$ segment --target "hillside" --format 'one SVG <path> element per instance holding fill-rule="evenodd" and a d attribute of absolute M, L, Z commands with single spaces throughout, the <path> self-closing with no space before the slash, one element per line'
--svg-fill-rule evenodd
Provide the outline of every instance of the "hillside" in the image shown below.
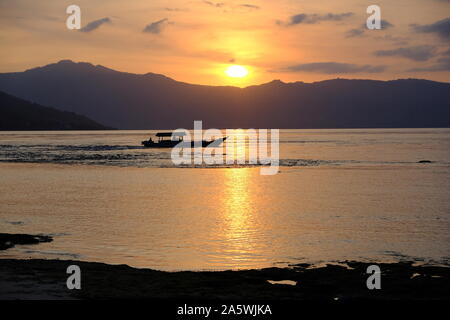
<path fill-rule="evenodd" d="M 110 129 L 87 118 L 71 112 L 61 111 L 52 108 L 46 107 L 23 100 L 0 91 L 0 130 L 103 130 Z"/>

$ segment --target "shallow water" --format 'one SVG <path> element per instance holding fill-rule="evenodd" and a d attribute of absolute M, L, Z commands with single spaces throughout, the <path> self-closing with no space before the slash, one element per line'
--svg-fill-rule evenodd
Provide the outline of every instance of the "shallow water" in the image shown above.
<path fill-rule="evenodd" d="M 163 270 L 200 269 L 256 268 L 290 263 L 331 261 L 347 259 L 388 261 L 415 258 L 438 261 L 447 260 L 450 254 L 450 202 L 450 129 L 357 129 L 353 130 L 282 130 L 280 137 L 280 174 L 261 177 L 259 168 L 248 166 L 217 166 L 213 168 L 176 168 L 170 160 L 170 151 L 141 149 L 138 142 L 147 138 L 150 132 L 128 131 L 90 132 L 0 132 L 0 232 L 54 234 L 54 242 L 32 246 L 21 246 L 0 253 L 0 257 L 21 257 L 76 259 L 154 268 Z M 429 160 L 433 163 L 420 164 L 419 160 Z"/>

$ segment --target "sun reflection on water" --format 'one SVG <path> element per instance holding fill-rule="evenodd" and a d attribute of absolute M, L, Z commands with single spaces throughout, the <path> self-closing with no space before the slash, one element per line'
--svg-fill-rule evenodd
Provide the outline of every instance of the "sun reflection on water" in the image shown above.
<path fill-rule="evenodd" d="M 235 129 L 227 131 L 227 136 L 228 138 L 224 145 L 226 153 L 227 162 L 230 161 L 235 165 L 249 164 L 251 159 L 255 159 L 258 150 L 256 144 L 258 140 L 257 132 L 254 130 Z M 239 174 L 242 175 L 242 173 L 232 172 L 231 171 L 230 176 L 235 176 L 236 183 L 242 182 L 243 178 L 239 178 Z M 248 173 L 245 179 L 248 180 Z"/>
<path fill-rule="evenodd" d="M 255 209 L 255 200 L 252 194 L 253 187 L 252 182 L 252 174 L 251 169 L 245 168 L 231 168 L 223 171 L 224 175 L 223 213 L 224 237 L 227 242 L 226 251 L 229 260 L 235 263 L 243 262 L 251 255 L 257 254 L 256 246 L 255 231 L 257 229 L 256 218 L 257 213 Z"/>

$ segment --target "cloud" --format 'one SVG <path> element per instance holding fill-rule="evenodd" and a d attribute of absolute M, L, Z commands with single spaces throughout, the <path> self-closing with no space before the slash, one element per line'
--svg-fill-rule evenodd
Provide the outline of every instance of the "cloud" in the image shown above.
<path fill-rule="evenodd" d="M 253 9 L 257 10 L 261 8 L 260 7 L 256 5 L 248 4 L 240 4 L 239 6 L 244 8 Z"/>
<path fill-rule="evenodd" d="M 384 50 L 374 51 L 374 55 L 379 57 L 390 56 L 397 56 L 405 58 L 416 61 L 426 61 L 435 56 L 436 54 L 436 48 L 433 46 L 422 45 L 424 46 L 404 47 L 391 50 Z"/>
<path fill-rule="evenodd" d="M 216 2 L 208 1 L 204 0 L 203 3 L 209 6 L 217 8 L 223 8 L 228 10 L 224 11 L 225 12 L 230 12 L 241 9 L 245 9 L 248 11 L 255 10 L 259 10 L 261 7 L 257 5 L 244 3 L 240 4 L 232 5 L 234 4 L 229 4 L 222 2 Z"/>
<path fill-rule="evenodd" d="M 172 12 L 184 12 L 188 11 L 188 9 L 182 8 L 173 8 L 168 7 L 164 8 L 165 11 Z"/>
<path fill-rule="evenodd" d="M 111 21 L 111 19 L 107 17 L 105 18 L 99 19 L 88 23 L 88 24 L 79 30 L 79 31 L 84 32 L 90 32 L 98 28 L 102 25 L 106 23 L 110 23 Z"/>
<path fill-rule="evenodd" d="M 165 25 L 169 23 L 169 19 L 165 18 L 158 21 L 154 22 L 153 22 L 149 24 L 144 28 L 143 32 L 148 33 L 156 34 L 160 34 L 162 31 Z"/>
<path fill-rule="evenodd" d="M 347 38 L 358 37 L 362 36 L 364 34 L 364 30 L 362 29 L 351 29 L 346 32 L 346 36 Z"/>
<path fill-rule="evenodd" d="M 360 65 L 343 63 L 333 62 L 318 62 L 314 63 L 310 63 L 294 65 L 286 67 L 274 72 L 312 72 L 326 74 L 331 74 L 354 73 L 378 73 L 382 72 L 387 68 L 384 66 Z"/>
<path fill-rule="evenodd" d="M 323 21 L 340 21 L 353 15 L 354 14 L 350 12 L 345 12 L 347 13 L 342 13 L 338 14 L 330 13 L 322 15 L 316 14 L 304 14 L 304 13 L 291 16 L 287 22 L 285 22 L 278 20 L 277 23 L 278 25 L 291 26 L 302 24 L 315 24 L 319 23 Z"/>
<path fill-rule="evenodd" d="M 445 40 L 449 41 L 450 39 L 450 18 L 445 18 L 434 23 L 427 25 L 412 25 L 415 31 L 422 33 L 434 33 L 438 35 Z"/>
<path fill-rule="evenodd" d="M 450 57 L 450 49 L 447 50 L 441 53 L 443 55 L 449 55 Z M 449 1 L 450 1 L 450 0 L 447 0 Z"/>
<path fill-rule="evenodd" d="M 414 68 L 407 71 L 411 72 L 433 72 L 446 71 L 450 71 L 450 58 L 442 58 L 438 59 L 436 64 L 427 67 L 421 68 Z"/>
<path fill-rule="evenodd" d="M 367 30 L 367 26 L 365 23 L 361 25 L 361 28 L 359 28 L 351 29 L 346 32 L 346 36 L 347 38 L 358 37 L 365 35 L 365 31 Z M 387 29 L 389 28 L 394 27 L 394 25 L 388 21 L 382 19 L 381 22 L 381 27 L 383 31 L 383 29 Z"/>
<path fill-rule="evenodd" d="M 388 21 L 383 19 L 381 19 L 381 27 L 382 29 L 386 29 L 394 27 L 394 25 Z M 367 27 L 366 23 L 364 26 L 367 28 Z"/>
<path fill-rule="evenodd" d="M 209 1 L 203 1 L 203 3 L 204 3 L 211 6 L 220 8 L 226 5 L 225 4 L 225 3 L 222 2 L 216 3 Z"/>
<path fill-rule="evenodd" d="M 401 37 L 393 36 L 389 34 L 384 35 L 379 37 L 375 37 L 375 39 L 380 40 L 390 41 L 396 44 L 397 45 L 407 45 L 410 39 L 406 37 Z"/>

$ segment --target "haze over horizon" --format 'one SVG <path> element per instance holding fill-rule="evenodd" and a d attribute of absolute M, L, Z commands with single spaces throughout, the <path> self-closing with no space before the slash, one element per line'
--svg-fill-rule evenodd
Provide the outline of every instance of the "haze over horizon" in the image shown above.
<path fill-rule="evenodd" d="M 61 60 L 86 61 L 120 71 L 142 74 L 148 72 L 158 73 L 183 82 L 210 85 L 230 85 L 242 87 L 269 82 L 274 79 L 290 82 L 296 81 L 311 82 L 340 77 L 359 79 L 389 80 L 401 78 L 424 78 L 436 81 L 450 82 L 450 32 L 449 1 L 433 0 L 418 0 L 378 1 L 382 15 L 382 30 L 368 30 L 365 26 L 368 2 L 360 0 L 331 1 L 299 1 L 281 0 L 276 2 L 261 0 L 194 1 L 172 0 L 169 5 L 163 0 L 148 1 L 138 0 L 126 6 L 119 0 L 100 2 L 80 0 L 76 3 L 81 9 L 81 30 L 67 30 L 66 25 L 68 2 L 52 0 L 43 3 L 27 0 L 19 0 L 12 2 L 0 2 L 0 35 L 3 49 L 0 53 L 0 73 L 24 70 Z M 246 67 L 248 75 L 241 77 L 227 76 L 226 71 L 231 64 Z"/>

